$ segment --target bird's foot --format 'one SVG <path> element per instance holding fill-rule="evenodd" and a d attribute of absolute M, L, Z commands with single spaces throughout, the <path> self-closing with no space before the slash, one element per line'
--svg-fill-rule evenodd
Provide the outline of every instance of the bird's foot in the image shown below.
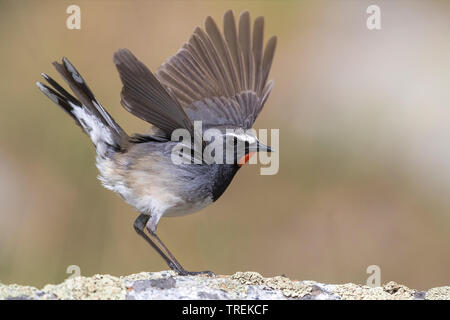
<path fill-rule="evenodd" d="M 183 269 L 181 270 L 177 270 L 178 274 L 182 276 L 189 276 L 202 275 L 206 275 L 210 277 L 216 276 L 215 275 L 212 271 L 188 271 Z"/>

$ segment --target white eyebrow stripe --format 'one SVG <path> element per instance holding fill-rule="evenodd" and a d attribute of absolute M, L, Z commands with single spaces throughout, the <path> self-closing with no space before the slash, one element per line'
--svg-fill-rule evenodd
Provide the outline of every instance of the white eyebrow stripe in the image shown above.
<path fill-rule="evenodd" d="M 239 134 L 232 132 L 227 132 L 226 135 L 228 136 L 232 136 L 237 138 L 240 140 L 244 141 L 248 141 L 250 144 L 255 143 L 257 142 L 257 138 L 251 135 L 245 133 Z"/>

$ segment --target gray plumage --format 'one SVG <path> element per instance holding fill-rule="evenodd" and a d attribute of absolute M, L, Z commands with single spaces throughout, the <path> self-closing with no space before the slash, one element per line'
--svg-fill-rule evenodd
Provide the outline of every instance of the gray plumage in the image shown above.
<path fill-rule="evenodd" d="M 255 21 L 251 32 L 249 12 L 241 13 L 237 26 L 232 11 L 227 11 L 224 17 L 223 35 L 212 18 L 207 16 L 204 30 L 197 27 L 187 43 L 177 53 L 162 64 L 154 74 L 127 49 L 120 49 L 114 55 L 114 61 L 123 84 L 121 103 L 127 111 L 153 125 L 152 132 L 130 136 L 116 123 L 95 97 L 80 74 L 66 58 L 62 58 L 62 64 L 54 61 L 53 65 L 72 90 L 74 97 L 48 75 L 42 74 L 50 86 L 37 82 L 41 91 L 73 118 L 78 125 L 89 135 L 97 150 L 97 165 L 102 183 L 108 189 L 114 191 L 141 213 L 135 224 L 136 231 L 148 241 L 163 257 L 171 267 L 181 273 L 186 272 L 157 237 L 156 228 L 161 217 L 181 215 L 198 211 L 218 199 L 227 188 L 240 166 L 237 161 L 231 164 L 207 163 L 193 164 L 174 164 L 171 159 L 172 148 L 179 142 L 169 140 L 174 129 L 183 128 L 194 134 L 193 125 L 194 120 L 202 120 L 205 129 L 215 127 L 225 134 L 225 128 L 251 128 L 271 91 L 274 82 L 267 81 L 276 45 L 276 37 L 272 37 L 263 47 L 264 18 L 258 17 Z M 167 255 L 142 233 L 144 225 L 162 246 Z M 250 137 L 255 143 L 255 150 L 261 150 L 256 137 Z M 232 139 L 241 139 L 238 134 Z"/>

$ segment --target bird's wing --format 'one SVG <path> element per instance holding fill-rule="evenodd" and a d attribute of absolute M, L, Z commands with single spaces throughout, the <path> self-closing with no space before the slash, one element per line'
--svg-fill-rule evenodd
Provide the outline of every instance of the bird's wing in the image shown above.
<path fill-rule="evenodd" d="M 254 22 L 252 34 L 250 24 L 250 17 L 248 12 L 242 12 L 237 27 L 233 13 L 231 9 L 224 14 L 224 34 L 222 35 L 217 25 L 211 17 L 207 17 L 205 23 L 205 31 L 197 27 L 187 43 L 180 49 L 178 53 L 167 60 L 156 72 L 156 76 L 165 88 L 169 90 L 184 109 L 191 120 L 201 120 L 208 125 L 232 125 L 250 129 L 261 110 L 273 86 L 273 81 L 267 81 L 275 50 L 277 38 L 272 36 L 263 49 L 264 17 L 258 17 Z"/>
<path fill-rule="evenodd" d="M 158 80 L 146 66 L 141 62 L 127 49 L 120 49 L 114 55 L 114 62 L 120 75 L 123 85 L 121 96 L 121 103 L 126 110 L 138 117 L 154 125 L 160 129 L 170 137 L 171 133 L 176 129 L 181 128 L 187 129 L 192 135 L 193 131 L 193 126 L 191 121 L 175 97 L 170 93 L 170 89 L 165 89 Z"/>

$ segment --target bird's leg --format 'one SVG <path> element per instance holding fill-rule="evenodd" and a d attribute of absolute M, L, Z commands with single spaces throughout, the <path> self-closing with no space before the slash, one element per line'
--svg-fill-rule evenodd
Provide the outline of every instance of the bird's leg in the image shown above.
<path fill-rule="evenodd" d="M 174 263 L 178 266 L 178 270 L 175 270 L 181 275 L 192 275 L 205 274 L 209 276 L 214 276 L 215 274 L 211 271 L 189 271 L 185 270 L 165 245 L 162 241 L 157 235 L 157 234 L 148 228 L 147 228 L 149 232 L 150 235 L 156 239 L 156 240 L 164 250 L 168 256 L 172 259 Z"/>
<path fill-rule="evenodd" d="M 180 266 L 175 265 L 174 261 L 173 261 L 165 255 L 162 251 L 149 237 L 144 231 L 147 223 L 149 219 L 149 216 L 144 214 L 140 214 L 134 223 L 134 228 L 137 234 L 144 238 L 161 256 L 172 270 L 177 271 Z"/>
<path fill-rule="evenodd" d="M 134 223 L 134 227 L 137 233 L 147 241 L 161 256 L 166 262 L 170 268 L 176 272 L 181 275 L 189 275 L 206 274 L 210 276 L 214 276 L 214 273 L 210 271 L 191 272 L 185 270 L 156 234 L 156 233 L 146 226 L 149 219 L 149 215 L 144 214 L 140 214 Z M 149 231 L 149 233 L 157 242 L 161 247 L 161 248 L 153 241 L 152 241 L 148 235 L 144 232 L 145 228 Z M 164 254 L 163 249 L 165 252 Z"/>
<path fill-rule="evenodd" d="M 150 228 L 147 228 L 147 229 L 152 237 L 156 239 L 157 242 L 162 248 L 172 261 L 178 266 L 181 271 L 183 268 L 176 258 L 174 256 L 160 239 L 155 232 L 151 231 Z"/>

